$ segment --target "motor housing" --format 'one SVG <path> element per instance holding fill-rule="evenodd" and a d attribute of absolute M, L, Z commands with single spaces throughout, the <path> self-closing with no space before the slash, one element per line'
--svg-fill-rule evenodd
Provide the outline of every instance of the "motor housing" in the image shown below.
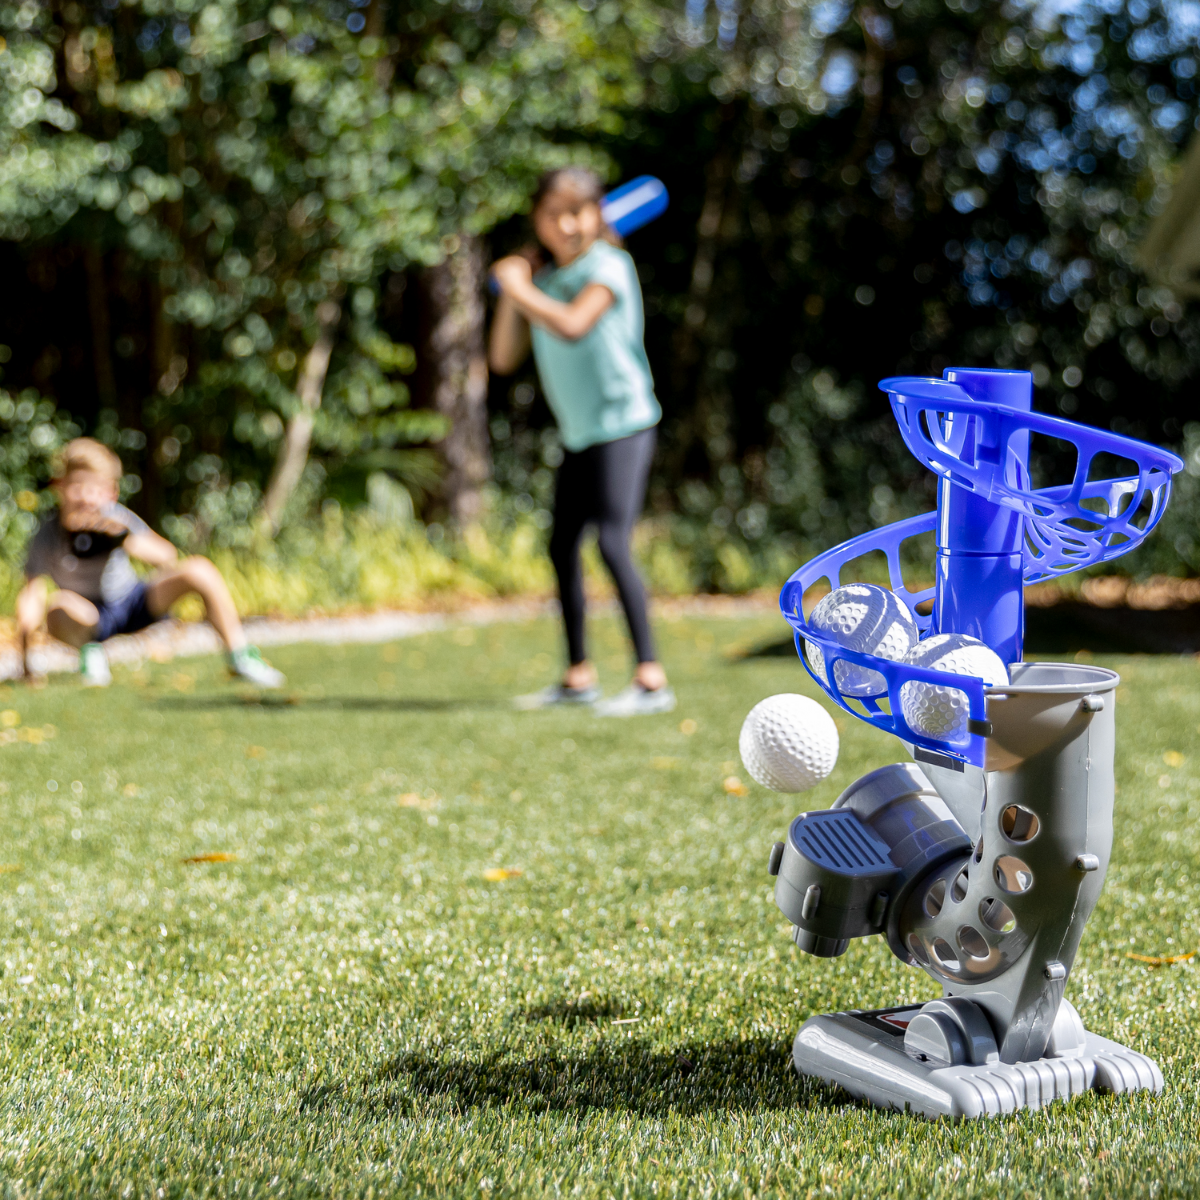
<path fill-rule="evenodd" d="M 845 952 L 850 939 L 888 930 L 891 948 L 906 961 L 910 955 L 897 930 L 889 929 L 916 881 L 944 860 L 968 855 L 972 843 L 940 796 L 914 763 L 902 763 L 885 766 L 861 778 L 840 796 L 831 809 L 799 814 L 789 827 L 787 839 L 773 850 L 770 869 L 776 877 L 775 902 L 796 928 L 794 938 L 800 949 L 820 957 L 835 957 Z"/>

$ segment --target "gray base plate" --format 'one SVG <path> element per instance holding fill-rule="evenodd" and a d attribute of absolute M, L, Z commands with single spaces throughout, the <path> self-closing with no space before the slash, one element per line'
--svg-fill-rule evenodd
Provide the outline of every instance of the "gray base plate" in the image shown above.
<path fill-rule="evenodd" d="M 1033 1062 L 940 1067 L 912 1059 L 904 1051 L 904 1034 L 909 1020 L 920 1010 L 920 1004 L 892 1009 L 828 1014 L 809 1018 L 796 1037 L 792 1054 L 797 1071 L 840 1086 L 854 1096 L 878 1106 L 910 1111 L 929 1117 L 975 1118 L 1043 1107 L 1055 1100 L 1072 1098 L 1090 1089 L 1118 1093 L 1141 1090 L 1157 1093 L 1164 1087 L 1162 1073 L 1154 1061 L 1113 1041 L 1088 1033 L 1082 1050 L 1069 1057 L 1044 1058 Z"/>

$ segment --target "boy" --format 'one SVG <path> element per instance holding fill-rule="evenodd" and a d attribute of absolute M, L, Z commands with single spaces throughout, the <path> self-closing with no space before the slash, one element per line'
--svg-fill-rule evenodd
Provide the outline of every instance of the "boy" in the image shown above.
<path fill-rule="evenodd" d="M 28 656 L 29 638 L 45 622 L 52 636 L 80 650 L 80 668 L 85 686 L 108 686 L 112 676 L 102 642 L 118 634 L 136 632 L 163 618 L 172 604 L 193 591 L 203 598 L 208 619 L 226 645 L 231 673 L 263 688 L 279 688 L 286 682 L 282 674 L 264 662 L 255 648 L 248 645 L 230 595 L 219 570 L 207 559 L 196 556 L 179 561 L 175 547 L 117 501 L 122 465 L 115 453 L 91 438 L 78 438 L 66 445 L 53 485 L 60 507 L 43 520 L 29 546 L 25 570 L 27 582 L 17 598 L 17 618 L 26 680 L 33 679 Z M 130 557 L 160 569 L 143 581 L 132 569 Z M 48 597 L 46 576 L 60 589 Z"/>

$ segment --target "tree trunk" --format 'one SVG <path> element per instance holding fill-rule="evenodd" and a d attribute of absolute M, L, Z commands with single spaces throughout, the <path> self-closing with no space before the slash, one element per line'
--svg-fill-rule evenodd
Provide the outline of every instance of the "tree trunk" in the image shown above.
<path fill-rule="evenodd" d="M 334 301 L 324 301 L 318 306 L 317 313 L 320 329 L 317 339 L 303 360 L 297 385 L 298 409 L 288 421 L 273 473 L 262 502 L 261 513 L 273 533 L 277 533 L 288 502 L 302 477 L 309 453 L 316 412 L 320 406 L 341 308 Z"/>
<path fill-rule="evenodd" d="M 713 286 L 717 259 L 729 210 L 736 201 L 732 191 L 736 144 L 734 140 L 736 115 L 733 104 L 722 105 L 717 147 L 707 165 L 704 198 L 696 229 L 696 245 L 684 318 L 674 334 L 672 390 L 685 415 L 678 418 L 669 452 L 668 474 L 680 478 L 695 442 L 706 443 L 706 433 L 719 399 L 713 395 L 704 365 L 706 353 L 720 335 L 721 307 L 714 308 Z M 705 444 L 705 456 L 711 460 Z"/>
<path fill-rule="evenodd" d="M 366 23 L 363 36 L 384 40 L 386 35 L 387 13 L 387 0 L 370 0 L 366 13 Z M 380 89 L 387 92 L 390 88 L 395 69 L 395 51 L 399 44 L 396 39 L 392 39 L 386 53 L 380 56 L 375 62 L 375 74 L 376 82 Z"/>
<path fill-rule="evenodd" d="M 87 280 L 88 302 L 92 340 L 93 366 L 99 408 L 114 408 L 118 399 L 111 350 L 109 315 L 109 302 L 103 254 L 98 245 L 88 242 L 84 248 L 84 261 Z"/>
<path fill-rule="evenodd" d="M 441 264 L 426 271 L 422 280 L 428 319 L 425 355 L 432 406 L 451 421 L 451 428 L 438 446 L 446 466 L 442 496 L 452 519 L 461 525 L 477 519 L 482 507 L 482 488 L 492 474 L 486 401 L 488 380 L 484 336 L 484 250 L 480 238 L 461 236 L 456 247 Z"/>

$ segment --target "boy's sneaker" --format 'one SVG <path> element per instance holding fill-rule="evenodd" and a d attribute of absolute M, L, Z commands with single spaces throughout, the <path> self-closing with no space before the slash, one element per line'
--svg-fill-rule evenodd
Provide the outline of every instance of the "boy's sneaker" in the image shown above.
<path fill-rule="evenodd" d="M 108 687 L 112 681 L 112 676 L 106 653 L 101 644 L 97 642 L 84 644 L 79 653 L 79 666 L 83 687 Z"/>
<path fill-rule="evenodd" d="M 231 672 L 236 676 L 262 688 L 275 689 L 283 687 L 286 682 L 286 677 L 263 660 L 258 649 L 253 646 L 247 646 L 239 650 L 230 652 L 228 659 Z"/>
<path fill-rule="evenodd" d="M 556 706 L 589 705 L 598 701 L 602 693 L 598 686 L 594 685 L 584 688 L 570 688 L 560 683 L 546 688 L 536 693 L 514 697 L 513 706 L 520 710 L 528 711 Z"/>
<path fill-rule="evenodd" d="M 676 698 L 672 689 L 666 686 L 650 691 L 637 683 L 633 683 L 616 695 L 596 704 L 594 710 L 596 715 L 606 717 L 628 717 L 664 713 L 672 711 L 676 705 Z"/>

